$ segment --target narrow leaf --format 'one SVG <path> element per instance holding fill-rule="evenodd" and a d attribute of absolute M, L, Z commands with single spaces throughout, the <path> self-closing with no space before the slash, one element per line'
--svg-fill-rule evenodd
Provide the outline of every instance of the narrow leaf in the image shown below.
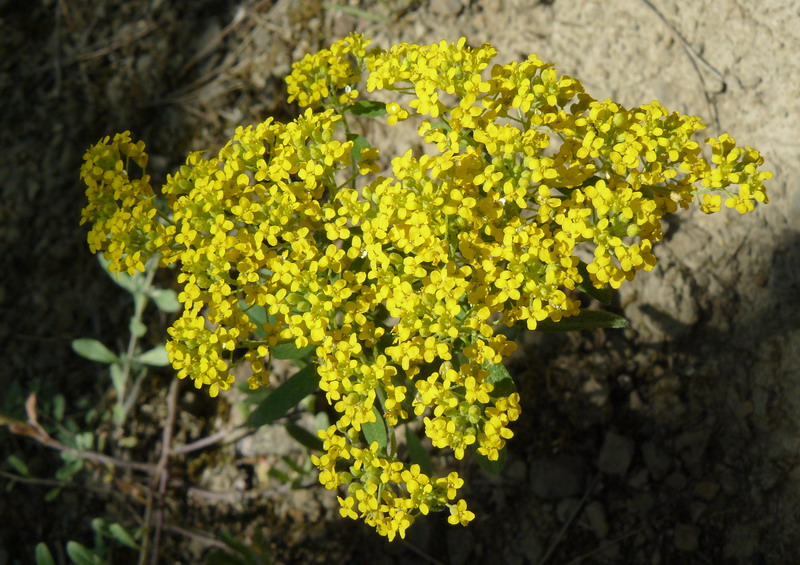
<path fill-rule="evenodd" d="M 554 322 L 548 319 L 538 323 L 535 331 L 550 332 L 575 331 L 601 328 L 612 329 L 619 329 L 629 327 L 629 323 L 625 318 L 612 313 L 600 310 L 581 310 L 577 316 L 563 318 L 558 322 Z"/>
<path fill-rule="evenodd" d="M 350 112 L 356 115 L 370 117 L 375 117 L 387 114 L 385 103 L 379 101 L 365 100 L 360 100 L 347 107 L 345 111 Z"/>
<path fill-rule="evenodd" d="M 152 289 L 146 294 L 151 298 L 158 308 L 164 312 L 173 313 L 180 311 L 183 305 L 178 301 L 176 292 L 171 289 Z"/>
<path fill-rule="evenodd" d="M 106 260 L 102 254 L 98 254 L 98 259 L 106 272 L 113 281 L 131 294 L 135 296 L 139 294 L 143 291 L 145 284 L 145 276 L 137 272 L 134 276 L 131 276 L 126 273 L 112 273 L 109 269 L 110 262 Z"/>
<path fill-rule="evenodd" d="M 598 301 L 607 305 L 611 303 L 611 299 L 612 293 L 611 288 L 607 285 L 602 288 L 595 287 L 591 280 L 586 264 L 582 261 L 580 261 L 577 267 L 582 278 L 583 282 L 577 286 L 578 289 Z"/>
<path fill-rule="evenodd" d="M 315 391 L 319 383 L 319 377 L 312 365 L 308 365 L 291 377 L 271 394 L 252 412 L 248 420 L 248 426 L 259 427 L 273 422 L 283 416 L 307 396 Z"/>
<path fill-rule="evenodd" d="M 246 313 L 251 323 L 257 326 L 255 333 L 256 337 L 263 340 L 267 335 L 262 326 L 268 321 L 268 315 L 266 309 L 262 306 L 257 305 L 251 306 L 242 300 L 239 303 L 239 308 Z"/>
<path fill-rule="evenodd" d="M 369 422 L 362 424 L 362 430 L 367 441 L 370 445 L 374 442 L 377 442 L 381 451 L 385 451 L 388 442 L 388 438 L 385 420 L 384 419 L 377 406 L 373 406 L 373 412 L 376 418 L 376 422 Z"/>
<path fill-rule="evenodd" d="M 487 457 L 476 452 L 474 454 L 477 461 L 482 470 L 493 475 L 497 475 L 501 473 L 506 461 L 506 455 L 505 448 L 499 452 L 499 458 L 495 461 L 489 460 Z"/>
<path fill-rule="evenodd" d="M 416 433 L 407 426 L 406 427 L 406 438 L 410 461 L 419 465 L 423 473 L 430 476 L 432 473 L 432 462 L 429 453 L 425 449 Z"/>
<path fill-rule="evenodd" d="M 270 348 L 270 353 L 273 358 L 287 360 L 297 360 L 305 357 L 317 348 L 313 344 L 302 348 L 297 348 L 294 343 L 282 343 Z"/>
<path fill-rule="evenodd" d="M 498 398 L 507 397 L 516 391 L 516 387 L 512 377 L 506 368 L 502 363 L 493 363 L 486 367 L 489 373 L 487 382 L 493 385 L 491 396 Z"/>
<path fill-rule="evenodd" d="M 103 560 L 89 549 L 77 542 L 73 541 L 69 541 L 66 546 L 66 550 L 68 555 L 76 565 L 102 565 Z"/>
<path fill-rule="evenodd" d="M 129 330 L 134 336 L 139 337 L 144 336 L 147 330 L 146 326 L 140 320 L 135 318 L 131 318 L 129 325 Z"/>
<path fill-rule="evenodd" d="M 154 366 L 165 366 L 169 365 L 169 359 L 164 345 L 159 345 L 139 355 L 134 359 L 139 363 Z"/>
<path fill-rule="evenodd" d="M 114 363 L 118 361 L 118 357 L 98 340 L 86 338 L 80 338 L 72 341 L 72 349 L 79 355 L 83 357 L 97 362 L 108 363 Z"/>
<path fill-rule="evenodd" d="M 51 502 L 57 498 L 60 494 L 62 489 L 61 487 L 55 487 L 47 492 L 44 497 L 45 502 Z"/>
<path fill-rule="evenodd" d="M 353 145 L 351 149 L 351 157 L 356 163 L 360 163 L 363 159 L 362 154 L 362 149 L 367 149 L 372 147 L 371 145 L 364 136 L 351 134 L 348 137 L 348 141 L 353 141 Z"/>
<path fill-rule="evenodd" d="M 292 423 L 287 423 L 285 426 L 287 433 L 300 444 L 313 451 L 323 451 L 323 444 L 322 440 L 302 426 Z"/>
<path fill-rule="evenodd" d="M 138 550 L 139 548 L 130 533 L 122 526 L 118 523 L 113 523 L 108 526 L 108 532 L 111 537 L 121 544 L 132 549 Z"/>
<path fill-rule="evenodd" d="M 9 455 L 7 458 L 7 462 L 16 470 L 18 474 L 24 477 L 29 477 L 30 475 L 29 471 L 26 464 L 18 457 L 14 455 Z"/>
<path fill-rule="evenodd" d="M 55 562 L 47 546 L 44 542 L 41 542 L 36 545 L 35 549 L 35 553 L 36 565 L 55 565 Z"/>
<path fill-rule="evenodd" d="M 113 387 L 119 398 L 123 394 L 126 387 L 125 376 L 122 366 L 118 363 L 115 363 L 110 366 L 110 374 Z"/>

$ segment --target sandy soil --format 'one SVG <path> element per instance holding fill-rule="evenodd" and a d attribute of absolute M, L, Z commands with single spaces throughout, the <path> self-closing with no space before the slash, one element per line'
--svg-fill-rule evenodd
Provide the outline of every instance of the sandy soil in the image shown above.
<path fill-rule="evenodd" d="M 95 3 L 49 0 L 27 7 L 18 2 L 0 2 L 0 89 L 5 110 L 0 115 L 0 334 L 6 363 L 0 371 L 4 413 L 18 413 L 26 391 L 61 392 L 72 402 L 104 390 L 108 377 L 73 355 L 68 344 L 75 337 L 100 337 L 110 345 L 124 333 L 128 305 L 89 255 L 77 222 L 83 194 L 77 177 L 82 151 L 105 134 L 128 129 L 148 143 L 156 180 L 177 165 L 188 150 L 218 146 L 237 124 L 290 115 L 281 81 L 293 60 L 355 29 L 371 35 L 376 44 L 454 40 L 463 35 L 473 44 L 492 42 L 502 60 L 519 59 L 532 52 L 582 81 L 590 93 L 634 106 L 657 98 L 668 108 L 704 117 L 711 136 L 723 132 L 760 149 L 773 172 L 769 205 L 749 215 L 685 213 L 669 224 L 665 241 L 656 249 L 661 265 L 621 291 L 618 307 L 631 320 L 632 330 L 561 337 L 527 336 L 528 348 L 512 364 L 527 410 L 500 478 L 469 468 L 470 502 L 480 517 L 469 529 L 448 528 L 435 518 L 413 528 L 408 542 L 387 546 L 369 531 L 337 517 L 331 494 L 316 488 L 262 497 L 248 504 L 194 500 L 176 491 L 173 524 L 214 538 L 222 522 L 248 541 L 260 530 L 278 562 L 481 563 L 499 558 L 503 563 L 792 563 L 800 560 L 800 310 L 796 307 L 800 258 L 798 240 L 800 152 L 795 133 L 800 129 L 800 5 L 797 1 L 677 0 L 461 0 L 345 2 L 368 11 L 373 20 L 313 0 L 220 2 L 106 1 Z M 75 499 L 45 504 L 41 486 L 19 484 L 3 502 L 19 514 L 18 525 L 2 527 L 3 558 L 23 558 L 37 540 L 90 539 L 85 512 Z M 197 475 L 201 486 L 233 492 L 258 470 L 255 464 L 238 462 L 212 480 L 216 463 Z M 201 557 L 208 543 L 173 532 L 165 540 L 165 558 L 191 563 Z M 225 457 L 275 458 L 279 437 L 230 447 Z M 45 477 L 49 455 L 2 432 L 8 453 L 26 453 Z M 163 380 L 151 384 L 150 401 L 160 403 Z M 99 513 L 115 511 L 98 495 L 91 506 Z M 393 133 L 389 143 L 402 144 L 402 135 Z M 218 413 L 204 403 L 202 415 Z"/>

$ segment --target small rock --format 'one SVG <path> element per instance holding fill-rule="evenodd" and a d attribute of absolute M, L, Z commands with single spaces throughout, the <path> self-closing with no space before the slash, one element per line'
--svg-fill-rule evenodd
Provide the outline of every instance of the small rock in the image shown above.
<path fill-rule="evenodd" d="M 661 480 L 671 471 L 674 462 L 668 453 L 652 441 L 646 441 L 642 446 L 642 453 L 645 464 L 652 477 L 656 480 Z"/>
<path fill-rule="evenodd" d="M 643 492 L 635 495 L 631 501 L 631 507 L 642 517 L 646 517 L 654 507 L 655 503 L 655 499 L 651 492 Z"/>
<path fill-rule="evenodd" d="M 608 534 L 609 530 L 609 525 L 605 510 L 602 504 L 598 501 L 593 501 L 588 504 L 585 510 L 585 515 L 591 528 L 597 537 L 601 539 L 605 538 Z"/>
<path fill-rule="evenodd" d="M 727 559 L 733 559 L 744 560 L 752 557 L 758 545 L 758 533 L 755 525 L 747 524 L 736 524 L 728 530 L 725 543 L 723 550 L 723 557 Z"/>
<path fill-rule="evenodd" d="M 556 516 L 560 523 L 565 524 L 573 520 L 580 509 L 581 503 L 579 499 L 575 498 L 567 498 L 559 502 L 556 507 Z"/>
<path fill-rule="evenodd" d="M 694 551 L 698 548 L 700 531 L 698 527 L 690 524 L 679 524 L 675 527 L 674 536 L 674 544 L 677 549 L 685 551 Z"/>
<path fill-rule="evenodd" d="M 530 465 L 531 489 L 538 498 L 545 500 L 555 500 L 582 495 L 585 487 L 585 474 L 586 466 L 584 461 L 580 456 L 563 454 L 558 456 L 544 458 L 533 461 Z"/>
<path fill-rule="evenodd" d="M 709 481 L 703 481 L 696 484 L 693 490 L 695 495 L 705 500 L 713 500 L 716 496 L 720 489 L 720 485 L 717 483 Z"/>
<path fill-rule="evenodd" d="M 613 432 L 607 432 L 605 439 L 598 461 L 598 467 L 601 472 L 614 475 L 625 475 L 633 457 L 635 444 L 631 439 Z"/>
<path fill-rule="evenodd" d="M 466 528 L 448 528 L 446 531 L 449 561 L 453 565 L 461 565 L 469 562 L 469 558 L 475 546 L 475 540 L 471 531 Z"/>
<path fill-rule="evenodd" d="M 520 535 L 516 542 L 518 550 L 525 559 L 527 563 L 538 563 L 540 560 L 544 551 L 543 545 L 533 525 L 529 525 Z"/>
<path fill-rule="evenodd" d="M 675 446 L 679 453 L 684 463 L 688 466 L 696 465 L 700 462 L 706 450 L 711 434 L 711 429 L 703 429 L 681 433 L 675 440 Z"/>
<path fill-rule="evenodd" d="M 679 471 L 675 471 L 666 478 L 665 482 L 666 486 L 673 490 L 678 491 L 685 489 L 687 485 L 688 480 L 685 474 Z"/>
<path fill-rule="evenodd" d="M 527 466 L 523 460 L 519 459 L 514 459 L 504 468 L 504 475 L 510 480 L 516 482 L 522 482 L 526 480 L 528 471 Z"/>
<path fill-rule="evenodd" d="M 633 472 L 630 477 L 627 481 L 627 485 L 632 488 L 636 490 L 640 490 L 644 489 L 647 485 L 649 481 L 649 473 L 647 469 L 643 468 L 639 468 Z"/>

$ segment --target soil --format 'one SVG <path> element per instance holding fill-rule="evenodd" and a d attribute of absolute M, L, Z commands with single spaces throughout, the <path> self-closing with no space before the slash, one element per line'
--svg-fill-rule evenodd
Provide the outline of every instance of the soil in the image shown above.
<path fill-rule="evenodd" d="M 503 62 L 535 53 L 581 81 L 591 94 L 633 106 L 657 99 L 670 109 L 704 117 L 710 135 L 728 132 L 739 142 L 759 148 L 775 176 L 769 185 L 770 204 L 743 217 L 730 210 L 709 217 L 692 210 L 671 221 L 657 250 L 659 266 L 622 289 L 613 308 L 631 320 L 630 330 L 524 336 L 525 347 L 508 365 L 522 393 L 524 416 L 517 424 L 504 471 L 497 477 L 464 463 L 468 501 L 478 517 L 468 528 L 450 527 L 440 515 L 418 522 L 404 541 L 388 544 L 367 528 L 338 516 L 336 499 L 307 476 L 294 491 L 267 473 L 287 457 L 302 463 L 302 452 L 278 429 L 175 459 L 161 542 L 161 562 L 200 563 L 220 542 L 222 529 L 281 563 L 487 563 L 800 563 L 800 311 L 796 306 L 800 269 L 798 237 L 800 158 L 796 133 L 800 128 L 800 6 L 796 1 L 680 0 L 407 0 L 321 2 L 317 0 L 143 1 L 0 0 L 0 147 L 0 320 L 2 413 L 24 419 L 23 401 L 32 390 L 46 403 L 60 393 L 76 419 L 107 395 L 108 377 L 101 366 L 79 359 L 70 348 L 72 338 L 94 337 L 117 349 L 125 336 L 130 299 L 104 275 L 85 245 L 85 229 L 77 225 L 84 195 L 77 176 L 84 149 L 105 135 L 127 129 L 147 143 L 156 184 L 192 150 L 219 147 L 238 124 L 291 117 L 282 80 L 293 61 L 356 29 L 384 47 L 400 41 L 423 43 L 466 36 L 472 45 L 491 41 Z M 71 538 L 92 545 L 91 517 L 99 516 L 133 525 L 144 507 L 139 490 L 147 482 L 135 475 L 95 468 L 53 501 L 44 500 L 50 484 L 16 481 L 0 502 L 0 563 L 31 562 L 35 543 L 45 540 L 56 555 Z M 227 429 L 236 419 L 242 400 L 235 395 L 214 402 L 181 385 L 175 431 L 178 444 Z M 166 370 L 147 381 L 132 433 L 140 442 L 127 456 L 152 463 L 157 459 L 169 378 Z M 33 476 L 49 479 L 60 462 L 56 453 L 3 429 L 1 455 L 23 457 Z M 167 319 L 149 313 L 150 342 L 161 341 Z M 10 488 L 12 467 L 4 463 L 2 481 Z M 393 133 L 386 143 L 402 147 L 403 135 Z"/>

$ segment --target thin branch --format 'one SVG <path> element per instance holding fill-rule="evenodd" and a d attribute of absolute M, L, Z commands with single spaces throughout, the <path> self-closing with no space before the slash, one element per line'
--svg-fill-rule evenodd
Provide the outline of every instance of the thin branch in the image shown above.
<path fill-rule="evenodd" d="M 592 494 L 599 479 L 599 473 L 586 490 L 578 505 L 572 515 L 564 524 L 550 545 L 550 546 L 544 556 L 539 560 L 538 565 L 544 565 L 553 553 L 559 544 L 566 531 L 578 516 L 583 509 L 590 495 Z"/>
<path fill-rule="evenodd" d="M 173 379 L 170 384 L 167 399 L 167 416 L 163 432 L 161 453 L 156 472 L 153 478 L 153 482 L 158 481 L 158 496 L 156 512 L 155 529 L 151 552 L 151 565 L 157 565 L 159 561 L 159 551 L 161 535 L 164 523 L 164 510 L 167 486 L 169 481 L 169 470 L 168 465 L 171 454 L 171 446 L 176 417 L 179 382 L 177 379 Z"/>
<path fill-rule="evenodd" d="M 193 442 L 176 446 L 172 450 L 172 454 L 186 454 L 221 442 L 232 443 L 256 432 L 258 428 L 240 427 L 227 430 L 222 430 L 211 435 L 200 439 Z"/>

